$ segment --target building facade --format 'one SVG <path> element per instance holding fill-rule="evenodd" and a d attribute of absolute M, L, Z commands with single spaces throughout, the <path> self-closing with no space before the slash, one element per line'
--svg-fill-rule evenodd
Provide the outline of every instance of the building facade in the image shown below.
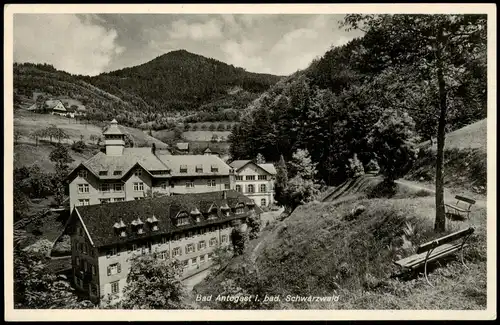
<path fill-rule="evenodd" d="M 118 126 L 117 121 L 113 120 L 110 126 L 103 134 L 105 141 L 105 152 L 100 152 L 75 168 L 68 176 L 70 203 L 70 211 L 76 206 L 91 205 L 143 199 L 148 196 L 206 192 L 233 189 L 234 177 L 232 168 L 218 157 L 213 155 L 174 155 L 157 150 L 154 146 L 150 148 L 125 148 L 125 135 Z"/>
<path fill-rule="evenodd" d="M 230 166 L 234 168 L 235 190 L 245 195 L 254 200 L 255 203 L 259 206 L 269 206 L 274 204 L 274 183 L 276 174 L 276 170 L 273 164 L 268 163 L 262 164 L 257 164 L 256 162 L 249 160 L 236 160 L 230 163 Z"/>
<path fill-rule="evenodd" d="M 98 301 L 107 296 L 113 300 L 121 298 L 133 257 L 149 254 L 158 259 L 178 259 L 184 267 L 184 275 L 197 272 L 200 268 L 208 267 L 212 262 L 214 251 L 217 247 L 229 246 L 231 232 L 234 227 L 242 227 L 247 217 L 253 214 L 260 215 L 262 211 L 252 200 L 233 190 L 190 194 L 151 198 L 135 202 L 122 202 L 89 206 L 77 206 L 73 211 L 68 221 L 66 231 L 71 235 L 73 278 L 76 288 L 86 294 L 93 301 Z"/>

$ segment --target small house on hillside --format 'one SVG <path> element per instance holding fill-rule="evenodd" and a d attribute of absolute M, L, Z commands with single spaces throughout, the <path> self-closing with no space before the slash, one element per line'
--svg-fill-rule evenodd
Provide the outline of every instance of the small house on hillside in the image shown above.
<path fill-rule="evenodd" d="M 203 152 L 204 155 L 214 155 L 220 157 L 219 153 L 210 149 L 208 146 Z"/>
<path fill-rule="evenodd" d="M 49 100 L 45 101 L 45 106 L 51 113 L 53 115 L 67 116 L 68 112 L 68 111 L 64 105 L 60 100 Z"/>

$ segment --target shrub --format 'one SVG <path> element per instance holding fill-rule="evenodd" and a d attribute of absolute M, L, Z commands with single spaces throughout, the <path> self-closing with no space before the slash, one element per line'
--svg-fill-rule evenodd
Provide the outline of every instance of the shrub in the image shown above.
<path fill-rule="evenodd" d="M 80 141 L 73 142 L 71 149 L 76 152 L 81 153 L 85 150 L 87 146 L 86 146 L 85 142 L 84 142 L 80 140 Z"/>
<path fill-rule="evenodd" d="M 357 177 L 362 175 L 365 173 L 364 168 L 362 162 L 358 159 L 357 154 L 354 154 L 352 159 L 348 159 L 349 164 L 347 169 L 349 178 L 350 177 Z"/>

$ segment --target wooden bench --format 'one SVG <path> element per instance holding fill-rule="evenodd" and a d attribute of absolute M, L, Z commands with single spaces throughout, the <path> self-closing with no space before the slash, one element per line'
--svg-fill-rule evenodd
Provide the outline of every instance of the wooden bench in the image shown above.
<path fill-rule="evenodd" d="M 446 204 L 445 205 L 447 209 L 446 213 L 449 215 L 453 215 L 462 216 L 462 214 L 466 214 L 468 220 L 472 205 L 476 203 L 476 201 L 472 199 L 458 195 L 454 197 L 457 201 L 456 205 Z"/>
<path fill-rule="evenodd" d="M 416 254 L 394 262 L 397 265 L 406 271 L 413 271 L 424 264 L 424 274 L 428 283 L 432 286 L 427 277 L 427 264 L 430 262 L 435 261 L 456 252 L 460 250 L 461 254 L 461 263 L 467 268 L 463 259 L 463 248 L 468 246 L 466 243 L 474 231 L 474 227 L 469 227 L 469 228 L 455 232 L 420 245 L 417 249 Z M 458 242 L 459 239 L 464 239 L 460 242 Z"/>

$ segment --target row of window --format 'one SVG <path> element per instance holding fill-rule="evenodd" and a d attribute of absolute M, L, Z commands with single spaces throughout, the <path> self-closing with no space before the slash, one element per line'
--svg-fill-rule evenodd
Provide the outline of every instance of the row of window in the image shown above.
<path fill-rule="evenodd" d="M 99 191 L 103 193 L 110 193 L 112 188 L 114 192 L 124 192 L 124 183 L 119 183 L 111 184 L 105 183 L 99 185 Z M 133 191 L 144 191 L 144 182 L 133 182 Z M 89 184 L 78 184 L 78 193 L 89 193 Z M 207 180 L 207 187 L 216 187 L 216 180 Z M 194 188 L 195 186 L 194 181 L 186 181 L 185 185 L 187 189 L 188 188 Z M 168 185 L 167 183 L 160 184 L 161 189 L 166 190 Z M 230 184 L 224 184 L 226 189 L 230 189 Z M 171 187 L 176 187 L 172 182 Z"/>
<path fill-rule="evenodd" d="M 245 180 L 254 180 L 256 179 L 255 175 L 246 175 L 245 178 Z M 267 177 L 269 176 L 265 175 L 257 175 L 257 179 L 260 180 L 266 180 L 268 179 Z M 243 180 L 243 176 L 239 175 L 235 176 L 236 180 Z"/>
<path fill-rule="evenodd" d="M 252 184 L 247 184 L 249 185 L 245 185 L 245 192 L 248 193 L 255 193 L 255 186 Z M 266 184 L 261 184 L 259 188 L 261 193 L 263 193 L 267 192 L 267 188 Z M 236 185 L 235 187 L 236 191 L 243 193 L 242 189 L 242 185 Z"/>
<path fill-rule="evenodd" d="M 98 294 L 99 290 L 97 285 L 95 284 L 89 283 L 88 286 L 88 290 L 89 290 L 91 295 L 95 297 L 96 297 L 100 296 Z M 75 282 L 77 286 L 83 289 L 84 289 L 84 281 L 76 276 L 75 277 Z"/>
<path fill-rule="evenodd" d="M 198 173 L 203 173 L 203 165 L 199 164 L 195 166 L 195 172 Z M 181 172 L 179 173 L 187 173 L 188 169 L 187 165 L 180 165 L 179 171 Z M 218 166 L 216 165 L 211 165 L 211 169 L 210 170 L 212 173 L 217 172 L 218 172 Z"/>
<path fill-rule="evenodd" d="M 150 252 L 150 250 L 146 244 L 139 245 L 133 244 L 128 247 L 128 254 L 137 251 L 144 255 L 145 254 Z M 173 239 L 174 241 L 179 239 L 192 237 L 199 234 L 203 234 L 208 231 L 197 230 L 199 231 L 190 232 L 187 234 L 179 234 L 174 236 Z M 120 249 L 116 247 L 113 247 L 108 250 L 106 254 L 107 258 L 111 258 L 113 256 L 120 256 Z M 191 253 L 195 251 L 195 243 L 190 243 L 185 246 L 185 254 Z M 173 257 L 182 255 L 182 250 L 180 246 L 176 246 L 172 251 L 172 255 Z M 206 240 L 202 240 L 197 243 L 198 251 L 206 249 L 207 245 Z M 209 247 L 213 247 L 217 245 L 218 241 L 216 237 L 212 237 L 209 241 Z M 221 235 L 221 243 L 228 243 L 229 239 L 228 235 Z M 168 241 L 167 237 L 162 237 L 161 242 L 162 244 L 166 244 Z M 212 229 L 216 229 L 216 227 L 213 227 L 206 230 Z M 156 251 L 158 248 L 156 246 Z"/>

